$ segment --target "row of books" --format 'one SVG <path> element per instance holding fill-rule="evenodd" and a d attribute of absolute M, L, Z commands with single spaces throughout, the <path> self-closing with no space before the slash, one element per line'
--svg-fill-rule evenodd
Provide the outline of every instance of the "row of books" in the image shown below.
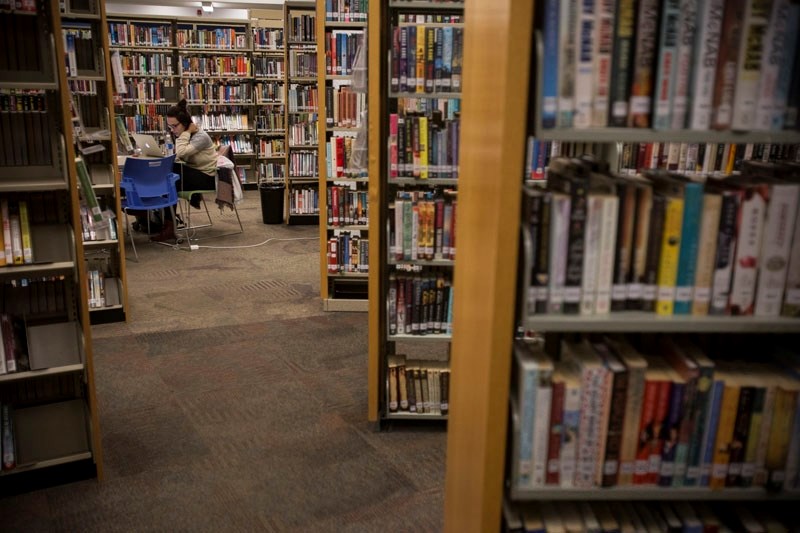
<path fill-rule="evenodd" d="M 252 70 L 251 59 L 245 55 L 227 56 L 195 56 L 179 55 L 180 76 L 199 77 L 247 77 L 251 75 Z"/>
<path fill-rule="evenodd" d="M 659 143 L 624 143 L 620 159 L 620 173 L 629 174 L 637 174 L 645 170 L 660 168 L 673 172 L 685 174 L 715 175 L 719 176 L 728 175 L 741 170 L 744 161 L 752 160 L 763 161 L 797 161 L 797 145 L 754 143 L 739 144 L 723 143 L 687 143 L 661 142 Z"/>
<path fill-rule="evenodd" d="M 368 191 L 357 189 L 357 183 L 339 184 L 334 183 L 326 188 L 327 225 L 331 227 L 359 225 L 364 226 L 368 225 L 369 217 Z"/>
<path fill-rule="evenodd" d="M 65 26 L 62 30 L 62 34 L 64 41 L 64 45 L 65 63 L 67 76 L 78 76 L 80 71 L 99 71 L 95 62 L 95 57 L 97 45 L 92 35 L 92 28 L 90 23 L 69 22 L 69 26 Z"/>
<path fill-rule="evenodd" d="M 201 28 L 197 29 L 191 28 L 181 28 L 179 27 L 176 32 L 175 40 L 177 47 L 184 48 L 224 49 L 248 49 L 248 44 L 247 33 L 241 28 Z"/>
<path fill-rule="evenodd" d="M 277 82 L 263 82 L 259 81 L 255 85 L 256 103 L 283 103 L 284 99 L 284 88 L 283 83 Z"/>
<path fill-rule="evenodd" d="M 452 190 L 434 191 L 414 191 L 398 190 L 394 203 L 389 212 L 389 257 L 397 261 L 454 260 L 456 248 L 455 224 L 457 203 L 456 192 Z"/>
<path fill-rule="evenodd" d="M 319 96 L 317 86 L 301 85 L 291 85 L 287 92 L 288 104 L 290 112 L 310 112 L 317 113 L 319 102 Z"/>
<path fill-rule="evenodd" d="M 0 219 L 2 223 L 2 231 L 0 235 L 1 248 L 4 252 L 0 257 L 0 266 L 31 264 L 35 261 L 33 250 L 31 227 L 32 217 L 29 210 L 28 200 L 9 198 L 1 198 L 0 203 Z"/>
<path fill-rule="evenodd" d="M 44 276 L 20 278 L 9 280 L 0 285 L 0 312 L 15 316 L 34 318 L 38 318 L 42 315 L 63 315 L 66 311 L 66 293 L 67 287 L 64 275 L 58 276 Z"/>
<path fill-rule="evenodd" d="M 287 40 L 290 44 L 294 42 L 301 42 L 303 43 L 316 41 L 316 16 L 312 14 L 310 15 L 306 14 L 290 13 L 286 28 L 287 36 Z"/>
<path fill-rule="evenodd" d="M 464 24 L 464 18 L 462 14 L 427 13 L 423 14 L 417 13 L 404 13 L 402 12 L 397 14 L 397 19 L 399 23 L 422 24 L 420 23 L 447 24 Z M 461 0 L 438 0 L 434 3 L 445 7 L 449 2 L 458 8 L 464 8 L 459 5 Z"/>
<path fill-rule="evenodd" d="M 328 239 L 326 254 L 328 265 L 328 273 L 334 274 L 347 273 L 368 273 L 369 240 L 362 237 L 358 231 L 343 231 L 335 230 L 333 236 Z"/>
<path fill-rule="evenodd" d="M 88 95 L 95 96 L 98 94 L 97 89 L 97 81 L 93 80 L 77 79 L 71 79 L 67 81 L 70 93 L 74 95 Z"/>
<path fill-rule="evenodd" d="M 294 120 L 290 120 L 291 123 L 288 132 L 289 142 L 290 146 L 303 146 L 316 145 L 318 142 L 318 125 L 316 120 L 310 121 L 297 121 L 299 117 L 293 117 Z M 316 114 L 310 114 L 316 118 Z"/>
<path fill-rule="evenodd" d="M 585 159 L 556 158 L 550 162 L 546 189 L 527 190 L 522 224 L 530 244 L 526 268 L 531 281 L 527 289 L 527 313 L 600 313 L 628 309 L 655 311 L 658 315 L 691 314 L 779 316 L 797 316 L 797 295 L 800 254 L 800 231 L 796 231 L 800 184 L 797 180 L 798 165 L 746 161 L 741 176 L 695 180 L 662 171 L 647 171 L 644 176 L 612 177 L 603 166 Z"/>
<path fill-rule="evenodd" d="M 281 107 L 277 106 L 272 107 L 273 112 L 267 112 L 261 111 L 256 117 L 256 125 L 257 133 L 261 134 L 266 133 L 283 133 L 285 130 L 285 116 Z"/>
<path fill-rule="evenodd" d="M 82 234 L 83 242 L 113 240 L 117 240 L 117 229 L 115 221 L 113 220 L 115 216 L 110 209 L 104 210 L 103 220 L 100 222 L 95 221 L 90 210 L 87 206 L 83 205 L 80 208 L 80 217 L 82 228 Z"/>
<path fill-rule="evenodd" d="M 326 106 L 326 124 L 330 127 L 337 127 L 360 128 L 362 125 L 362 120 L 367 108 L 367 94 L 355 91 L 349 86 L 334 87 L 329 86 L 325 88 Z"/>
<path fill-rule="evenodd" d="M 230 113 L 217 111 L 209 113 L 192 115 L 192 121 L 203 129 L 208 131 L 221 130 L 246 130 L 250 129 L 248 113 Z"/>
<path fill-rule="evenodd" d="M 259 156 L 270 156 L 268 157 L 284 156 L 286 152 L 286 144 L 284 139 L 272 137 L 263 137 L 259 138 L 258 151 Z"/>
<path fill-rule="evenodd" d="M 326 170 L 328 179 L 334 180 L 337 178 L 358 178 L 367 176 L 367 168 L 360 166 L 356 164 L 356 157 L 359 150 L 359 143 L 364 144 L 367 140 L 363 137 L 361 138 L 349 136 L 337 136 L 332 137 L 328 140 L 326 152 Z M 366 147 L 361 147 L 362 151 Z"/>
<path fill-rule="evenodd" d="M 53 133 L 52 120 L 48 113 L 48 102 L 44 92 L 32 90 L 27 91 L 8 89 L 0 89 L 0 166 L 17 166 L 40 165 L 49 166 L 53 164 L 52 141 L 50 137 Z"/>
<path fill-rule="evenodd" d="M 503 506 L 503 532 L 508 533 L 554 533 L 575 532 L 598 533 L 637 532 L 699 533 L 760 532 L 788 532 L 795 526 L 795 520 L 790 510 L 774 508 L 755 508 L 751 506 L 729 503 L 678 502 L 540 502 L 516 503 L 505 500 Z"/>
<path fill-rule="evenodd" d="M 289 194 L 289 215 L 319 215 L 319 193 L 318 189 L 309 187 L 291 188 Z"/>
<path fill-rule="evenodd" d="M 0 406 L 0 457 L 2 457 L 2 462 L 0 469 L 6 471 L 13 470 L 16 466 L 16 455 L 14 431 L 12 413 L 11 407 L 5 403 Z"/>
<path fill-rule="evenodd" d="M 132 133 L 158 132 L 162 132 L 166 130 L 166 116 L 163 114 L 135 114 L 123 117 L 128 131 Z"/>
<path fill-rule="evenodd" d="M 265 28 L 253 28 L 253 45 L 256 50 L 279 50 L 283 48 L 284 44 L 284 34 L 283 29 Z"/>
<path fill-rule="evenodd" d="M 423 24 L 415 26 L 411 25 L 392 28 L 392 40 L 390 74 L 390 88 L 392 92 L 433 93 L 440 92 L 460 92 L 463 60 L 463 29 L 459 27 L 427 27 Z"/>
<path fill-rule="evenodd" d="M 173 65 L 173 59 L 171 54 L 161 53 L 124 52 L 119 55 L 123 76 L 171 76 L 174 74 Z"/>
<path fill-rule="evenodd" d="M 32 370 L 29 356 L 27 330 L 24 318 L 18 315 L 11 315 L 5 312 L 0 314 L 0 375 Z"/>
<path fill-rule="evenodd" d="M 559 346 L 518 342 L 515 347 L 512 386 L 512 402 L 515 419 L 514 447 L 511 458 L 513 486 L 522 490 L 550 486 L 586 488 L 652 484 L 664 488 L 689 486 L 722 489 L 729 487 L 766 487 L 772 490 L 797 490 L 800 458 L 800 354 L 759 341 L 758 350 L 764 356 L 757 363 L 722 359 L 746 345 L 741 339 L 729 341 L 724 352 L 711 347 L 705 351 L 685 337 L 660 336 L 640 338 L 637 348 L 624 336 L 562 338 Z"/>
<path fill-rule="evenodd" d="M 260 180 L 271 181 L 283 181 L 286 175 L 285 170 L 285 164 L 281 163 L 272 163 L 258 162 L 257 173 Z"/>
<path fill-rule="evenodd" d="M 126 78 L 124 82 L 125 91 L 123 99 L 124 103 L 138 103 L 145 104 L 164 103 L 172 101 L 176 94 L 176 84 L 172 79 L 168 78 L 163 79 L 147 78 Z"/>
<path fill-rule="evenodd" d="M 289 51 L 289 77 L 313 78 L 317 78 L 317 55 L 316 51 L 304 50 L 296 50 L 294 49 Z"/>
<path fill-rule="evenodd" d="M 781 0 L 764 4 L 748 0 L 711 0 L 699 3 L 676 0 L 657 0 L 602 2 L 573 0 L 562 2 L 546 1 L 537 26 L 541 28 L 543 41 L 542 90 L 542 123 L 544 127 L 636 127 L 661 129 L 776 130 L 797 128 L 796 112 L 800 92 L 790 92 L 790 85 L 800 74 L 796 29 L 800 21 L 800 6 L 789 0 Z"/>
<path fill-rule="evenodd" d="M 422 336 L 436 334 L 450 335 L 452 331 L 452 305 L 453 301 L 452 278 L 452 269 L 424 268 L 410 268 L 411 272 L 401 270 L 389 273 L 387 307 L 387 325 L 389 335 L 417 335 Z"/>
<path fill-rule="evenodd" d="M 268 56 L 255 56 L 252 61 L 254 74 L 256 77 L 283 78 L 285 74 L 284 61 L 282 57 Z"/>
<path fill-rule="evenodd" d="M 449 409 L 450 372 L 447 362 L 409 359 L 405 355 L 396 354 L 389 357 L 388 362 L 387 384 L 388 394 L 388 411 L 392 413 L 403 412 L 436 415 L 448 415 Z"/>
<path fill-rule="evenodd" d="M 357 52 L 364 42 L 366 34 L 362 31 L 344 30 L 333 30 L 325 32 L 325 43 L 326 75 L 352 75 Z"/>
<path fill-rule="evenodd" d="M 311 177 L 315 178 L 319 176 L 318 161 L 318 155 L 316 151 L 306 151 L 296 150 L 289 153 L 289 177 Z"/>
<path fill-rule="evenodd" d="M 368 0 L 326 0 L 325 5 L 326 21 L 347 22 L 366 22 L 368 14 Z"/>
<path fill-rule="evenodd" d="M 254 153 L 253 146 L 250 137 L 247 135 L 238 134 L 236 135 L 220 135 L 217 140 L 218 140 L 219 144 L 232 147 L 235 154 L 250 154 Z"/>
<path fill-rule="evenodd" d="M 0 11 L 8 13 L 18 12 L 21 13 L 27 13 L 36 12 L 36 2 L 33 0 L 2 0 L 0 3 Z"/>
<path fill-rule="evenodd" d="M 182 94 L 192 104 L 198 103 L 203 104 L 232 104 L 249 103 L 253 97 L 253 92 L 252 87 L 249 83 L 240 84 L 237 82 L 229 83 L 217 81 L 199 81 L 184 79 L 181 86 Z"/>
<path fill-rule="evenodd" d="M 166 47 L 173 46 L 172 31 L 172 27 L 170 23 L 122 22 L 108 21 L 108 33 L 111 46 L 144 47 Z"/>
<path fill-rule="evenodd" d="M 105 271 L 92 269 L 87 271 L 87 281 L 89 300 L 88 304 L 91 309 L 108 307 L 120 305 L 119 282 L 117 277 L 107 275 Z"/>
<path fill-rule="evenodd" d="M 431 116 L 395 113 L 389 115 L 389 150 L 390 178 L 417 178 L 421 179 L 436 178 L 456 179 L 458 175 L 460 119 L 443 119 L 437 111 L 433 111 Z"/>

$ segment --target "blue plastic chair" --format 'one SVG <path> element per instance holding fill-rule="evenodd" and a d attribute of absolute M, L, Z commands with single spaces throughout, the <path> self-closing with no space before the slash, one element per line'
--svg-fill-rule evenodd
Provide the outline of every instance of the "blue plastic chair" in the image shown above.
<path fill-rule="evenodd" d="M 159 209 L 169 208 L 175 221 L 175 206 L 178 202 L 176 183 L 181 177 L 172 171 L 175 156 L 171 155 L 163 158 L 142 158 L 128 157 L 124 165 L 120 187 L 124 193 L 121 203 L 126 220 L 126 227 L 130 237 L 135 256 L 138 262 L 138 255 L 129 222 L 128 211 L 148 211 Z"/>

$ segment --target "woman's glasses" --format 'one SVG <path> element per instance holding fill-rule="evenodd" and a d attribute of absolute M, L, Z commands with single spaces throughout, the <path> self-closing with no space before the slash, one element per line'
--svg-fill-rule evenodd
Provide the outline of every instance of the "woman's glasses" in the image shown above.
<path fill-rule="evenodd" d="M 180 123 L 173 124 L 167 123 L 167 127 L 171 130 L 175 130 L 180 124 Z"/>

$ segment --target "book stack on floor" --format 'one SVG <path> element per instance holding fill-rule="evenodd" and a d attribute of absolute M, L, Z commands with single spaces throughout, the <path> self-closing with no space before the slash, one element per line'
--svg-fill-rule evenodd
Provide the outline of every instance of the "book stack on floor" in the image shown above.
<path fill-rule="evenodd" d="M 550 345 L 520 343 L 516 346 L 512 397 L 513 451 L 511 458 L 511 489 L 513 497 L 526 499 L 539 490 L 610 488 L 655 489 L 652 498 L 659 498 L 659 492 L 684 487 L 713 490 L 763 489 L 798 493 L 800 446 L 800 352 L 793 348 L 752 338 L 703 340 L 703 348 L 687 337 L 652 336 L 634 337 L 601 336 L 564 337 Z M 758 362 L 730 359 L 733 348 L 756 348 L 767 357 Z"/>
<path fill-rule="evenodd" d="M 631 309 L 665 315 L 713 315 L 798 316 L 797 276 L 800 271 L 800 218 L 797 214 L 800 197 L 800 164 L 745 161 L 740 175 L 721 179 L 690 179 L 680 174 L 648 170 L 643 176 L 614 176 L 607 171 L 607 167 L 590 159 L 554 158 L 550 163 L 546 189 L 527 189 L 523 210 L 528 291 L 525 316 L 537 314 L 603 314 Z"/>

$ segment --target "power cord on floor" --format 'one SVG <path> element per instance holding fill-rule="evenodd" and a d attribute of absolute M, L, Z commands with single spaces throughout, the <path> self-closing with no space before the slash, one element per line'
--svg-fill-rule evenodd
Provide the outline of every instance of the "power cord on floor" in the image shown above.
<path fill-rule="evenodd" d="M 310 237 L 308 238 L 271 238 L 264 241 L 260 243 L 250 245 L 228 246 L 218 246 L 200 245 L 192 244 L 191 247 L 192 250 L 203 248 L 214 249 L 239 249 L 252 248 L 264 245 L 272 241 L 292 241 L 315 240 L 319 240 L 319 237 Z"/>

